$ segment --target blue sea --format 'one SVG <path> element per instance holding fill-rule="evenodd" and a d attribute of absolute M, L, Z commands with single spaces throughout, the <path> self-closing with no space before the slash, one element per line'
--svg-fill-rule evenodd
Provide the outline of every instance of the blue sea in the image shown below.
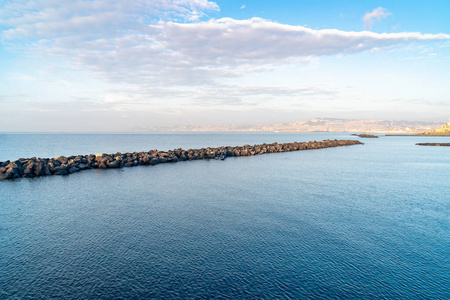
<path fill-rule="evenodd" d="M 89 170 L 63 177 L 53 176 L 0 182 L 0 299 L 206 299 L 450 299 L 450 147 L 417 147 L 416 142 L 450 142 L 446 137 L 382 137 L 378 139 L 360 139 L 365 145 L 230 158 L 225 160 L 191 161 L 109 170 Z M 201 134 L 0 134 L 0 161 L 13 160 L 23 157 L 50 157 L 82 154 L 199 148 L 211 146 L 233 146 L 249 144 L 356 138 L 348 133 L 207 133 Z"/>

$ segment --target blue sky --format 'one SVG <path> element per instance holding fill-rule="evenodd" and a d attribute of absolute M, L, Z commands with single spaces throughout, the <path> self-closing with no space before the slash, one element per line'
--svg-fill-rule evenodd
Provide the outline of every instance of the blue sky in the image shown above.
<path fill-rule="evenodd" d="M 44 0 L 15 0 L 0 2 L 0 131 L 62 131 L 66 132 L 131 131 L 160 126 L 207 124 L 266 124 L 298 121 L 316 117 L 367 119 L 399 119 L 445 121 L 450 115 L 450 26 L 448 1 L 287 1 L 129 0 L 80 0 L 66 1 Z"/>
<path fill-rule="evenodd" d="M 421 1 L 415 0 L 409 1 L 393 0 L 385 1 L 344 1 L 328 0 L 298 1 L 286 0 L 272 1 L 217 1 L 221 9 L 217 17 L 231 16 L 238 19 L 244 19 L 254 17 L 260 17 L 287 24 L 296 25 L 306 25 L 312 29 L 333 28 L 343 30 L 354 31 L 365 30 L 364 25 L 361 19 L 364 14 L 378 7 L 386 8 L 392 15 L 377 24 L 371 30 L 375 32 L 389 32 L 416 31 L 430 33 L 436 33 L 449 32 L 450 26 L 448 19 L 450 12 L 450 6 L 447 0 L 429 1 Z M 239 9 L 244 5 L 246 9 Z"/>

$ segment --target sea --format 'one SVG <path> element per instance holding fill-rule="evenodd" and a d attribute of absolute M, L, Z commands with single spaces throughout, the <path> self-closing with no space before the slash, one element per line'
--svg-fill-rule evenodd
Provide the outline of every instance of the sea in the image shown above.
<path fill-rule="evenodd" d="M 328 139 L 359 139 L 364 145 L 270 154 L 250 157 L 230 157 L 223 161 L 217 160 L 189 161 L 111 170 L 88 170 L 70 175 L 20 179 L 0 182 L 0 299 L 357 299 L 450 299 L 450 147 L 417 147 L 416 142 L 449 142 L 449 137 L 386 137 L 382 135 L 377 139 L 360 139 L 347 133 L 314 133 L 82 134 L 0 134 L 0 161 L 13 160 L 23 157 L 50 157 L 89 154 L 196 148 L 268 143 L 298 142 Z"/>

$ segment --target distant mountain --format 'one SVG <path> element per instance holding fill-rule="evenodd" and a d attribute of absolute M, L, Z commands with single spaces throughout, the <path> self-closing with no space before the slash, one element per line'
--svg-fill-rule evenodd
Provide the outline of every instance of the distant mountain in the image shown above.
<path fill-rule="evenodd" d="M 270 132 L 316 132 L 320 131 L 325 132 L 369 132 L 374 133 L 378 132 L 395 133 L 416 133 L 435 129 L 441 126 L 444 122 L 428 122 L 401 120 L 402 121 L 392 120 L 365 120 L 345 119 L 323 118 L 310 119 L 311 120 L 288 123 L 283 123 L 268 125 L 197 125 L 175 126 L 150 127 L 146 128 L 135 128 L 131 131 L 146 132 L 202 132 L 221 131 L 226 132 L 247 131 Z"/>
<path fill-rule="evenodd" d="M 320 118 L 291 123 L 269 125 L 259 127 L 265 131 L 300 132 L 324 131 L 331 132 L 412 132 L 419 132 L 432 129 L 441 125 L 441 123 L 437 122 L 402 121 L 384 120 L 365 120 L 343 119 Z"/>

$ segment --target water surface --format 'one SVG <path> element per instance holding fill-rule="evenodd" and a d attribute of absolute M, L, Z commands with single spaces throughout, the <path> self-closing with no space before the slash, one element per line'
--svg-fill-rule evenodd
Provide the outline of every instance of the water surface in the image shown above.
<path fill-rule="evenodd" d="M 221 161 L 196 161 L 109 170 L 90 170 L 63 177 L 56 176 L 0 182 L 0 299 L 43 298 L 288 298 L 340 299 L 345 298 L 385 299 L 449 299 L 450 274 L 449 257 L 449 193 L 450 147 L 419 147 L 414 144 L 423 140 L 416 137 L 388 137 L 377 139 L 364 139 L 365 145 L 232 158 Z M 193 148 L 211 146 L 318 140 L 326 138 L 353 138 L 349 134 L 314 133 L 310 134 L 222 134 L 154 135 L 0 135 L 0 160 L 34 156 L 49 157 L 63 155 L 156 149 Z M 447 140 L 441 137 L 429 142 Z"/>

